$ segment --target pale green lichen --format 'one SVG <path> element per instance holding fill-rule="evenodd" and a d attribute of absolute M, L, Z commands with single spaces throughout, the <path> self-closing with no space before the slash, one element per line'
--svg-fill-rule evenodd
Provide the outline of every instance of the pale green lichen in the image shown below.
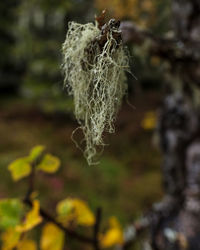
<path fill-rule="evenodd" d="M 122 43 L 118 44 L 112 35 L 112 30 L 107 34 L 107 38 L 101 49 L 96 41 L 97 41 L 101 34 L 100 29 L 94 23 L 80 24 L 74 22 L 70 22 L 65 41 L 63 45 L 63 58 L 64 58 L 62 67 L 64 72 L 65 77 L 64 82 L 69 94 L 73 96 L 75 109 L 74 112 L 77 120 L 84 134 L 86 144 L 85 146 L 84 153 L 89 165 L 94 164 L 98 146 L 105 146 L 102 137 L 104 131 L 111 133 L 115 131 L 113 123 L 117 113 L 127 89 L 126 77 L 124 72 L 129 70 L 129 62 L 128 57 L 123 48 Z"/>

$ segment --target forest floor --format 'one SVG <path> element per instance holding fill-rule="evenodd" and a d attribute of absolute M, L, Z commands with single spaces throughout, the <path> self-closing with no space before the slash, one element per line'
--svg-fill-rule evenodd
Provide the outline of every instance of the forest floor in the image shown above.
<path fill-rule="evenodd" d="M 155 111 L 159 101 L 158 94 L 147 92 L 133 99 L 132 103 L 135 107 L 135 110 L 125 103 L 120 111 L 116 121 L 116 134 L 105 135 L 106 141 L 109 145 L 105 147 L 104 151 L 100 159 L 100 164 L 96 166 L 88 166 L 79 149 L 77 149 L 71 139 L 71 133 L 78 126 L 71 113 L 64 115 L 57 113 L 43 113 L 35 104 L 19 99 L 15 99 L 1 100 L 0 123 L 0 174 L 1 178 L 0 187 L 0 198 L 9 197 L 22 197 L 26 190 L 26 178 L 14 184 L 7 169 L 8 164 L 17 158 L 27 155 L 31 148 L 36 145 L 45 145 L 48 152 L 59 157 L 62 164 L 60 169 L 55 175 L 49 175 L 40 173 L 37 178 L 37 184 L 36 186 L 42 205 L 46 207 L 53 213 L 53 212 L 58 201 L 67 197 L 74 197 L 81 198 L 87 201 L 93 209 L 99 206 L 103 207 L 103 215 L 105 219 L 112 215 L 117 216 L 123 225 L 127 224 L 130 220 L 136 218 L 151 207 L 152 203 L 159 200 L 162 195 L 160 166 L 161 162 L 161 156 L 158 148 L 154 147 L 152 141 L 153 131 L 142 129 L 141 122 L 146 112 L 151 111 Z"/>

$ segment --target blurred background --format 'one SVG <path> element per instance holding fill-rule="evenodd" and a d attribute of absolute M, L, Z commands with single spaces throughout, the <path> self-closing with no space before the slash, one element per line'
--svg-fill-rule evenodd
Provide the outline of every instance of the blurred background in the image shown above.
<path fill-rule="evenodd" d="M 162 192 L 161 175 L 160 171 L 161 157 L 157 144 L 157 135 L 153 132 L 156 125 L 156 111 L 162 99 L 163 73 L 168 65 L 155 56 L 149 56 L 145 49 L 146 43 L 142 46 L 129 44 L 131 69 L 137 80 L 132 75 L 127 75 L 129 88 L 128 100 L 125 100 L 116 120 L 116 134 L 105 135 L 106 146 L 98 166 L 88 166 L 81 152 L 76 147 L 71 139 L 71 133 L 78 125 L 73 114 L 73 103 L 63 87 L 63 77 L 61 71 L 62 58 L 61 53 L 61 47 L 66 35 L 68 22 L 72 20 L 77 22 L 84 23 L 94 21 L 95 14 L 99 14 L 103 9 L 107 9 L 107 18 L 116 18 L 122 20 L 133 20 L 139 27 L 151 30 L 154 34 L 169 36 L 171 31 L 171 19 L 170 0 L 60 0 L 56 1 L 48 0 L 8 0 L 0 2 L 0 46 L 1 50 L 0 65 L 0 165 L 0 198 L 9 197 L 20 197 L 25 191 L 26 183 L 22 181 L 16 184 L 12 182 L 10 175 L 7 169 L 8 164 L 17 158 L 27 154 L 34 145 L 45 145 L 47 150 L 61 159 L 62 167 L 55 176 L 40 174 L 36 188 L 41 191 L 39 196 L 41 203 L 48 207 L 50 211 L 54 211 L 55 206 L 58 201 L 68 196 L 77 197 L 87 200 L 93 209 L 100 205 L 103 209 L 103 215 L 105 219 L 112 215 L 117 216 L 123 225 L 136 218 L 151 207 L 152 203 L 160 199 Z"/>

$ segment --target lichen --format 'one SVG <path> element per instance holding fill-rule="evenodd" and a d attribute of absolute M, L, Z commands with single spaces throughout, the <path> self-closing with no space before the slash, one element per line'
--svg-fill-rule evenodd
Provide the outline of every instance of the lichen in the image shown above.
<path fill-rule="evenodd" d="M 105 145 L 103 139 L 103 132 L 105 131 L 111 133 L 115 131 L 113 124 L 118 110 L 121 104 L 123 96 L 125 95 L 127 88 L 125 71 L 129 71 L 129 62 L 127 54 L 124 49 L 122 43 L 117 42 L 113 35 L 113 31 L 108 32 L 106 40 L 102 47 L 98 45 L 98 39 L 100 39 L 101 31 L 97 26 L 97 24 L 90 23 L 86 24 L 80 24 L 70 21 L 65 41 L 62 48 L 63 54 L 63 63 L 62 67 L 65 77 L 64 82 L 69 94 L 73 96 L 74 102 L 74 110 L 75 116 L 83 132 L 85 140 L 84 156 L 85 156 L 89 165 L 97 163 L 95 159 L 97 152 L 97 147 Z"/>

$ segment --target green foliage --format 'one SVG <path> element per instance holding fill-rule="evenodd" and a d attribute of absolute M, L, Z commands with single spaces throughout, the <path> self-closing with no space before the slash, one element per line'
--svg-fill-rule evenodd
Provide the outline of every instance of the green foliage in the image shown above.
<path fill-rule="evenodd" d="M 19 243 L 20 237 L 22 235 L 13 228 L 9 228 L 4 232 L 3 232 L 1 236 L 2 242 L 2 250 L 11 250 L 16 248 L 18 243 Z"/>
<path fill-rule="evenodd" d="M 45 147 L 41 145 L 37 146 L 35 146 L 31 151 L 28 158 L 30 162 L 36 161 L 41 155 L 45 149 Z"/>
<path fill-rule="evenodd" d="M 57 171 L 60 165 L 60 160 L 56 157 L 49 154 L 46 154 L 43 158 L 39 165 L 38 164 L 37 169 L 41 170 L 48 173 L 53 173 Z"/>
<path fill-rule="evenodd" d="M 29 157 L 22 157 L 24 158 L 20 158 L 11 163 L 8 167 L 8 169 L 11 173 L 12 177 L 14 181 L 17 181 L 25 177 L 29 176 L 29 175 L 31 172 L 31 167 Z"/>
<path fill-rule="evenodd" d="M 66 231 L 71 232 L 75 230 L 77 226 L 88 227 L 93 227 L 96 221 L 95 216 L 85 201 L 75 198 L 67 198 L 59 202 L 56 209 L 57 214 L 57 218 L 52 217 L 41 209 L 40 201 L 33 198 L 35 196 L 34 183 L 36 179 L 33 174 L 29 183 L 29 189 L 23 200 L 21 201 L 17 199 L 4 199 L 0 200 L 0 227 L 3 231 L 1 235 L 2 246 L 2 250 L 27 250 L 25 249 L 36 250 L 36 242 L 31 239 L 27 238 L 27 232 L 31 231 L 43 221 L 43 218 L 50 221 L 43 226 L 40 241 L 40 250 L 62 250 L 64 246 L 65 235 Z M 9 167 L 14 180 L 20 179 L 28 175 L 27 172 L 31 172 L 34 170 L 41 170 L 48 173 L 53 173 L 60 167 L 60 161 L 57 157 L 44 153 L 45 146 L 40 145 L 33 148 L 28 156 L 23 158 L 20 158 L 11 163 Z M 102 248 L 109 248 L 117 244 L 119 245 L 123 244 L 123 232 L 119 223 L 115 217 L 112 217 L 109 221 L 109 226 L 106 232 L 97 234 L 97 239 Z M 32 207 L 27 211 L 22 204 L 23 203 Z M 25 171 L 27 166 L 32 169 L 26 172 Z M 95 241 L 91 238 L 91 245 Z M 64 228 L 65 234 L 63 231 Z"/>
<path fill-rule="evenodd" d="M 101 242 L 101 246 L 104 248 L 112 247 L 113 245 L 118 244 L 120 244 L 119 245 L 123 243 L 123 233 L 120 225 L 118 221 L 115 217 L 111 217 L 108 222 L 109 226 L 108 229 L 102 237 Z"/>
<path fill-rule="evenodd" d="M 90 226 L 94 225 L 95 222 L 95 218 L 92 212 L 89 208 L 85 201 L 78 199 L 67 198 L 67 199 L 60 201 L 57 206 L 58 219 L 65 225 L 70 224 L 68 223 L 73 223 L 84 226 Z"/>
<path fill-rule="evenodd" d="M 8 167 L 8 169 L 11 173 L 12 177 L 14 181 L 17 181 L 25 177 L 29 176 L 32 170 L 33 169 L 40 170 L 47 173 L 53 173 L 57 171 L 60 166 L 60 160 L 56 157 L 50 154 L 43 154 L 45 149 L 45 147 L 41 145 L 34 147 L 30 152 L 30 154 L 26 157 L 20 158 L 12 162 Z"/>
<path fill-rule="evenodd" d="M 21 202 L 17 199 L 3 199 L 1 200 L 0 201 L 0 228 L 4 230 L 8 229 L 6 228 L 14 227 L 18 224 L 19 224 L 22 214 L 22 206 Z"/>
<path fill-rule="evenodd" d="M 60 44 L 62 43 L 64 36 L 64 30 L 65 16 L 72 7 L 71 0 L 52 1 L 44 0 L 34 0 L 28 1 L 22 0 L 17 8 L 18 14 L 18 24 L 16 27 L 16 33 L 17 43 L 14 51 L 14 55 L 18 61 L 24 61 L 26 65 L 26 71 L 23 77 L 23 94 L 27 97 L 36 98 L 46 96 L 54 96 L 60 88 L 57 83 L 61 82 L 60 63 L 61 54 L 59 53 L 60 49 Z M 47 84 L 51 88 L 51 92 L 46 88 Z"/>
<path fill-rule="evenodd" d="M 57 226 L 52 223 L 48 223 L 43 227 L 42 232 L 42 234 L 40 242 L 40 246 L 41 250 L 62 250 L 64 245 L 64 234 Z"/>
<path fill-rule="evenodd" d="M 16 231 L 24 233 L 25 232 L 29 231 L 42 222 L 42 217 L 40 215 L 40 202 L 37 200 L 33 200 L 32 204 L 32 208 L 31 209 L 25 216 L 24 220 L 16 227 Z"/>

